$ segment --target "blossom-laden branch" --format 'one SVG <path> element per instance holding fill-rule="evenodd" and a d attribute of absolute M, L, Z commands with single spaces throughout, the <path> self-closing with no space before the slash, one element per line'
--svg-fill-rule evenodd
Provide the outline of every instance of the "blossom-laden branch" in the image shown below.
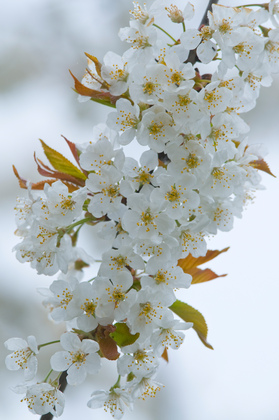
<path fill-rule="evenodd" d="M 273 1 L 256 9 L 220 7 L 216 1 L 209 1 L 200 29 L 187 28 L 186 22 L 193 18 L 194 6 L 188 2 L 182 11 L 175 5 L 165 7 L 163 2 L 155 2 L 148 8 L 135 2 L 129 27 L 120 29 L 119 37 L 128 43 L 128 50 L 121 56 L 109 51 L 102 61 L 87 53 L 88 64 L 82 82 L 74 77 L 75 89 L 81 101 L 88 99 L 112 107 L 105 124 L 95 126 L 92 141 L 78 146 L 65 138 L 75 164 L 41 140 L 48 165 L 35 156 L 38 173 L 47 179 L 33 184 L 23 178 L 13 169 L 21 187 L 28 190 L 28 197 L 18 199 L 16 210 L 17 235 L 22 239 L 14 248 L 18 261 L 27 262 L 41 274 L 57 277 L 48 287 L 38 289 L 51 319 L 57 323 L 66 323 L 66 331 L 60 338 L 38 346 L 35 337 L 7 339 L 6 346 L 12 353 L 5 358 L 9 370 L 23 370 L 25 383 L 15 388 L 16 392 L 22 393 L 29 409 L 45 420 L 62 414 L 65 402 L 64 390 L 67 384 L 74 386 L 81 384 L 87 376 L 99 372 L 104 358 L 117 363 L 117 380 L 109 390 L 94 390 L 87 404 L 90 409 L 103 407 L 117 419 L 122 417 L 126 408 L 132 409 L 135 400 L 155 395 L 162 387 L 155 379 L 161 358 L 169 361 L 169 350 L 177 350 L 183 342 L 186 330 L 193 328 L 204 345 L 213 350 L 207 339 L 208 330 L 205 318 L 197 309 L 179 299 L 180 290 L 226 276 L 199 267 L 228 250 L 207 250 L 207 239 L 220 231 L 225 232 L 232 230 L 235 217 L 240 217 L 261 183 L 260 171 L 273 176 L 258 147 L 247 144 L 248 127 L 240 115 L 254 107 L 262 85 L 270 85 L 273 73 L 279 71 L 278 5 Z M 46 345 L 58 343 L 62 347 L 50 357 L 51 369 L 42 381 L 34 384 L 40 352 Z M 78 246 L 80 232 L 87 229 L 90 242 L 97 235 L 97 247 L 105 241 L 106 249 L 97 260 L 86 250 Z M 180 24 L 181 34 L 177 39 L 162 27 L 160 20 L 165 13 L 173 24 Z M 130 144 L 139 152 L 138 160 L 124 154 L 125 146 Z M 201 74 L 199 63 L 211 65 L 212 73 Z M 95 267 L 96 275 L 87 277 L 87 266 Z M 274 28 L 267 27 L 271 20 Z"/>

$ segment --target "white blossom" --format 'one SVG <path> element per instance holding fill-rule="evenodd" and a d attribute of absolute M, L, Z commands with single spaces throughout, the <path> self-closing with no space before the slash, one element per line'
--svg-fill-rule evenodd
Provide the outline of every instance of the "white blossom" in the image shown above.
<path fill-rule="evenodd" d="M 35 414 L 44 415 L 50 412 L 54 417 L 58 417 L 62 415 L 64 408 L 65 401 L 65 397 L 63 393 L 57 388 L 48 383 L 43 382 L 32 385 L 26 387 L 26 396 L 20 401 L 25 401 L 29 410 Z M 15 389 L 16 393 L 18 391 Z"/>
<path fill-rule="evenodd" d="M 110 413 L 114 418 L 118 420 L 122 418 L 126 409 L 126 408 L 133 409 L 132 399 L 129 392 L 127 390 L 120 388 L 114 388 L 110 391 L 100 390 L 94 391 L 91 395 L 91 399 L 88 401 L 87 406 L 93 409 L 100 408 L 104 408 L 105 411 Z"/>
<path fill-rule="evenodd" d="M 11 338 L 4 342 L 6 348 L 14 352 L 7 356 L 5 360 L 6 366 L 9 370 L 17 370 L 22 369 L 24 373 L 24 378 L 28 381 L 34 378 L 37 372 L 38 361 L 36 356 L 39 352 L 36 339 L 34 336 L 29 336 L 26 340 L 19 338 Z"/>
<path fill-rule="evenodd" d="M 51 366 L 53 370 L 60 372 L 67 370 L 67 382 L 71 385 L 78 385 L 84 381 L 88 373 L 93 374 L 97 373 L 100 369 L 101 365 L 100 356 L 96 353 L 99 349 L 99 345 L 95 341 L 88 339 L 80 340 L 77 335 L 69 332 L 62 334 L 60 340 L 61 344 L 65 351 L 61 351 L 54 353 L 50 360 Z"/>

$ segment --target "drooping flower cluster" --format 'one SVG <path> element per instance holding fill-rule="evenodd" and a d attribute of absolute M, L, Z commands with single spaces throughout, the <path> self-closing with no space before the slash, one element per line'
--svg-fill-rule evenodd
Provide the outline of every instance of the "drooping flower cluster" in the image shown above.
<path fill-rule="evenodd" d="M 67 330 L 59 339 L 63 350 L 52 355 L 50 362 L 51 368 L 59 374 L 51 380 L 52 372 L 43 383 L 30 383 L 17 388 L 17 392 L 26 392 L 27 407 L 34 413 L 61 415 L 65 399 L 59 388 L 59 377 L 67 370 L 67 384 L 74 385 L 82 383 L 87 375 L 97 373 L 101 367 L 101 356 L 116 361 L 119 377 L 112 389 L 94 391 L 87 405 L 92 408 L 103 407 L 117 419 L 121 418 L 126 407 L 132 408 L 136 399 L 154 395 L 161 385 L 154 380 L 161 356 L 167 358 L 166 349 L 178 349 L 184 340 L 183 330 L 193 327 L 202 336 L 191 315 L 195 310 L 177 299 L 177 291 L 199 281 L 186 263 L 202 256 L 207 261 L 208 252 L 206 238 L 219 232 L 232 230 L 234 217 L 240 217 L 245 206 L 260 186 L 259 170 L 270 172 L 259 151 L 247 143 L 248 126 L 240 116 L 254 107 L 261 87 L 270 85 L 273 73 L 279 70 L 279 32 L 277 18 L 279 5 L 273 1 L 260 7 L 244 7 L 232 8 L 215 5 L 208 15 L 208 25 L 203 25 L 197 30 L 185 27 L 185 22 L 193 17 L 194 7 L 189 2 L 182 12 L 177 6 L 160 0 L 148 8 L 135 2 L 129 27 L 120 29 L 119 37 L 128 43 L 128 50 L 121 56 L 109 51 L 102 62 L 88 54 L 88 70 L 81 83 L 75 78 L 75 86 L 81 100 L 92 99 L 115 108 L 108 116 L 106 124 L 95 127 L 93 140 L 78 147 L 67 141 L 77 163 L 78 168 L 42 142 L 45 153 L 55 170 L 37 161 L 39 173 L 55 179 L 45 181 L 43 193 L 37 196 L 31 189 L 39 189 L 39 184 L 26 183 L 16 172 L 22 186 L 29 189 L 28 199 L 19 199 L 16 207 L 17 233 L 23 239 L 15 248 L 17 258 L 22 262 L 30 262 L 39 274 L 58 276 L 47 289 L 39 289 L 52 321 L 66 322 Z M 32 381 L 36 374 L 38 346 L 34 337 L 27 340 L 11 339 L 6 342 L 7 349 L 15 351 L 5 360 L 9 369 L 23 369 L 25 381 Z M 80 228 L 97 224 L 98 236 L 107 240 L 110 246 L 103 254 L 94 279 L 84 279 L 82 269 L 95 261 L 86 251 L 76 246 Z M 182 32 L 177 40 L 170 36 L 170 43 L 166 43 L 166 33 L 160 32 L 160 17 L 165 14 L 172 22 L 182 24 Z M 133 143 L 139 159 L 124 155 L 123 146 Z M 202 74 L 200 68 L 210 64 L 210 73 Z M 179 314 L 183 322 L 174 317 Z"/>

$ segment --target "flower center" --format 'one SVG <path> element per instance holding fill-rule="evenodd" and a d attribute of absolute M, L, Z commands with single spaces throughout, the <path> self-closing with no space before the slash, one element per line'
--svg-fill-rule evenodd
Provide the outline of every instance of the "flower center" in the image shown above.
<path fill-rule="evenodd" d="M 112 294 L 113 298 L 116 303 L 117 304 L 122 301 L 124 301 L 124 300 L 126 296 L 124 292 L 123 292 L 119 289 L 115 289 Z"/>
<path fill-rule="evenodd" d="M 104 195 L 106 195 L 106 196 L 114 198 L 118 196 L 119 194 L 119 187 L 117 186 L 112 186 L 108 187 L 109 188 L 103 190 Z"/>
<path fill-rule="evenodd" d="M 81 305 L 81 309 L 85 311 L 85 312 L 88 317 L 93 316 L 95 316 L 95 310 L 97 306 L 93 301 L 89 301 L 87 298 L 83 305 Z"/>
<path fill-rule="evenodd" d="M 161 271 L 159 270 L 154 278 L 155 282 L 158 284 L 165 283 L 166 277 L 165 279 L 165 274 Z"/>
<path fill-rule="evenodd" d="M 156 85 L 150 81 L 148 82 L 146 82 L 143 86 L 143 90 L 144 94 L 146 94 L 151 95 L 156 89 Z"/>
<path fill-rule="evenodd" d="M 203 26 L 205 27 L 202 27 L 200 31 L 202 35 L 202 38 L 207 40 L 212 38 L 213 33 L 214 35 L 214 30 L 212 29 L 208 26 Z"/>
<path fill-rule="evenodd" d="M 142 212 L 141 220 L 142 220 L 145 225 L 145 226 L 152 223 L 152 222 L 154 218 L 148 210 L 146 213 Z"/>
<path fill-rule="evenodd" d="M 219 26 L 219 31 L 223 34 L 224 34 L 231 31 L 232 29 L 232 28 L 229 22 L 225 19 L 223 19 L 221 24 Z"/>
<path fill-rule="evenodd" d="M 86 355 L 87 356 L 84 352 L 80 351 L 78 352 L 73 354 L 71 351 L 71 355 L 73 356 L 72 361 L 74 363 L 80 364 L 85 363 L 86 359 Z"/>
<path fill-rule="evenodd" d="M 224 173 L 224 171 L 220 168 L 214 168 L 211 173 L 214 178 L 219 180 L 223 179 Z"/>
<path fill-rule="evenodd" d="M 154 122 L 153 121 L 149 127 L 148 126 L 149 132 L 150 134 L 156 137 L 158 137 L 159 136 L 157 135 L 161 133 L 163 128 L 163 124 L 162 122 L 158 124 Z"/>
<path fill-rule="evenodd" d="M 174 186 L 171 186 L 171 191 L 167 192 L 166 196 L 164 197 L 171 202 L 178 201 L 179 201 L 180 195 L 179 193 Z"/>
<path fill-rule="evenodd" d="M 60 300 L 60 306 L 62 309 L 66 309 L 67 307 L 67 306 L 72 299 L 73 298 L 73 294 L 67 288 L 62 292 L 62 296 L 58 295 L 57 296 Z"/>
<path fill-rule="evenodd" d="M 186 162 L 188 166 L 188 167 L 192 169 L 197 167 L 199 165 L 199 161 L 198 157 L 194 154 L 190 153 L 186 161 Z"/>
<path fill-rule="evenodd" d="M 112 258 L 112 261 L 114 261 L 118 267 L 123 267 L 127 265 L 127 258 L 121 255 L 120 255 L 117 257 Z"/>
<path fill-rule="evenodd" d="M 21 368 L 27 368 L 27 366 L 26 366 L 28 358 L 33 354 L 32 350 L 28 347 L 28 348 L 17 350 L 19 351 L 15 351 L 11 358 L 15 358 L 15 363 Z"/>
<path fill-rule="evenodd" d="M 181 82 L 184 80 L 181 73 L 179 72 L 174 72 L 171 76 L 171 81 L 172 83 L 178 85 L 176 86 L 180 86 Z"/>
<path fill-rule="evenodd" d="M 141 171 L 141 173 L 137 176 L 136 180 L 141 184 L 145 184 L 150 183 L 150 182 L 153 177 L 149 172 Z"/>
<path fill-rule="evenodd" d="M 190 100 L 189 95 L 178 95 L 178 102 L 180 106 L 183 106 L 187 107 L 191 102 L 191 98 Z"/>
<path fill-rule="evenodd" d="M 75 207 L 76 202 L 72 200 L 69 198 L 64 198 L 63 196 L 63 199 L 61 203 L 61 209 L 65 210 L 69 210 L 72 211 Z M 57 203 L 55 207 L 58 207 L 58 205 Z M 64 215 L 66 214 L 61 213 Z"/>

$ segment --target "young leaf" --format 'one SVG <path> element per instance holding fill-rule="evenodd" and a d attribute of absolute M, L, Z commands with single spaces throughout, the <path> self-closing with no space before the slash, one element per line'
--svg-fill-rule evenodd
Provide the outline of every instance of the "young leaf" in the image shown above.
<path fill-rule="evenodd" d="M 266 163 L 264 159 L 261 159 L 253 161 L 250 162 L 250 166 L 254 167 L 256 169 L 261 170 L 276 178 L 276 176 L 271 172 L 269 167 L 267 163 Z"/>
<path fill-rule="evenodd" d="M 41 140 L 40 140 L 46 156 L 49 161 L 53 167 L 55 169 L 60 172 L 67 174 L 75 178 L 86 180 L 86 178 L 85 174 L 81 171 L 66 158 L 61 154 L 55 150 L 51 148 L 45 143 Z"/>
<path fill-rule="evenodd" d="M 73 75 L 70 70 L 70 73 L 74 80 L 75 84 L 75 89 L 77 93 L 83 96 L 87 96 L 91 98 L 93 100 L 102 104 L 114 107 L 116 102 L 119 98 L 110 94 L 109 92 L 104 92 L 92 89 L 85 86 Z"/>
<path fill-rule="evenodd" d="M 101 71 L 102 65 L 95 56 L 90 55 L 92 54 L 85 53 L 85 54 L 88 58 L 90 60 L 93 62 L 94 62 L 96 71 L 99 77 L 101 77 Z"/>
<path fill-rule="evenodd" d="M 58 180 L 56 179 L 48 179 L 46 180 L 45 180 L 34 183 L 29 182 L 29 184 L 28 184 L 32 190 L 44 190 L 45 183 L 50 185 Z M 27 181 L 21 177 L 18 173 L 18 172 L 14 166 L 13 165 L 13 170 L 15 175 L 18 179 L 20 188 L 25 189 L 27 189 Z M 70 193 L 80 188 L 68 182 L 63 180 L 62 182 L 67 186 Z"/>
<path fill-rule="evenodd" d="M 188 273 L 188 270 L 194 267 L 196 267 L 209 261 L 215 258 L 222 253 L 228 251 L 229 247 L 227 247 L 220 251 L 218 250 L 208 250 L 205 256 L 203 256 L 196 258 L 189 254 L 186 258 L 178 260 L 178 264 L 184 271 Z"/>
<path fill-rule="evenodd" d="M 115 341 L 110 337 L 110 333 L 112 333 L 115 329 L 113 325 L 104 326 L 98 325 L 97 330 L 96 328 L 95 336 L 100 347 L 100 349 L 102 356 L 103 356 L 109 360 L 116 360 L 120 355 L 117 349 L 117 345 Z"/>
<path fill-rule="evenodd" d="M 85 185 L 85 181 L 74 177 L 63 172 L 61 172 L 53 170 L 43 163 L 40 159 L 36 158 L 36 156 L 34 153 L 34 159 L 37 165 L 37 169 L 39 174 L 46 177 L 55 178 L 54 182 L 58 180 L 59 179 L 67 185 L 69 184 L 73 184 L 72 191 L 73 191 L 79 188 L 75 186 L 79 186 L 82 187 Z"/>
<path fill-rule="evenodd" d="M 165 348 L 161 356 L 166 362 L 169 362 L 167 348 Z"/>
<path fill-rule="evenodd" d="M 210 349 L 214 348 L 207 342 L 207 338 L 208 328 L 205 320 L 203 316 L 199 311 L 187 304 L 178 300 L 176 300 L 169 308 L 177 315 L 186 322 L 193 322 L 193 329 L 195 330 L 203 344 Z"/>
<path fill-rule="evenodd" d="M 203 270 L 196 267 L 189 269 L 186 272 L 192 276 L 192 280 L 191 284 L 196 284 L 206 282 L 220 277 L 224 277 L 228 274 L 218 275 L 210 269 L 208 268 Z"/>
<path fill-rule="evenodd" d="M 65 136 L 61 135 L 63 137 L 70 149 L 72 154 L 79 166 L 80 168 L 79 157 L 79 152 L 75 144 L 67 139 Z"/>
<path fill-rule="evenodd" d="M 117 328 L 114 332 L 110 333 L 110 337 L 116 342 L 119 347 L 121 347 L 133 344 L 137 339 L 139 337 L 139 333 L 132 335 L 129 330 L 128 326 L 124 323 L 117 323 L 113 326 Z"/>

